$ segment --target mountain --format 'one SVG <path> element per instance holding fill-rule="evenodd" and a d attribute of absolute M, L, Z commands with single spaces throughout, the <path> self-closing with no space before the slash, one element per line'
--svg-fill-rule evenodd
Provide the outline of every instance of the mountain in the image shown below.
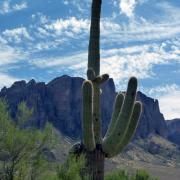
<path fill-rule="evenodd" d="M 65 75 L 54 79 L 46 84 L 42 82 L 37 82 L 34 80 L 32 80 L 27 83 L 24 81 L 17 81 L 9 88 L 4 87 L 0 93 L 0 97 L 4 98 L 7 100 L 12 117 L 16 117 L 17 106 L 21 101 L 25 101 L 29 107 L 33 107 L 34 111 L 33 115 L 29 121 L 27 125 L 35 126 L 42 129 L 47 121 L 51 122 L 58 130 L 66 136 L 73 138 L 79 138 L 81 133 L 82 100 L 82 96 L 81 87 L 84 79 L 77 77 L 72 77 Z M 154 133 L 164 137 L 168 137 L 168 128 L 164 119 L 163 115 L 160 113 L 158 100 L 155 100 L 147 96 L 140 92 L 138 92 L 137 99 L 143 103 L 143 112 L 141 116 L 139 125 L 136 132 L 135 137 L 139 137 L 146 138 L 150 134 Z M 110 80 L 102 85 L 101 104 L 101 114 L 103 125 L 103 133 L 105 133 L 111 117 L 113 104 L 116 94 L 115 87 L 113 79 L 108 79 Z"/>
<path fill-rule="evenodd" d="M 174 120 L 169 120 L 165 121 L 167 122 L 167 124 L 169 131 L 168 135 L 168 139 L 176 144 L 180 145 L 180 119 L 172 119 Z"/>
<path fill-rule="evenodd" d="M 26 126 L 34 126 L 42 129 L 47 121 L 51 122 L 59 131 L 58 142 L 54 150 L 47 152 L 50 159 L 54 158 L 60 162 L 64 162 L 68 154 L 68 152 L 73 143 L 80 137 L 81 129 L 82 103 L 81 105 L 82 97 L 81 87 L 84 79 L 76 77 L 63 76 L 53 79 L 53 80 L 46 84 L 42 82 L 36 82 L 34 79 L 28 82 L 22 81 L 18 81 L 8 88 L 4 87 L 0 92 L 0 97 L 5 98 L 9 105 L 9 109 L 12 117 L 16 117 L 17 106 L 20 102 L 25 101 L 29 107 L 33 107 L 34 111 L 33 115 Z M 122 153 L 115 157 L 106 161 L 105 165 L 106 171 L 112 171 L 112 169 L 121 167 L 123 169 L 128 169 L 128 171 L 134 172 L 138 169 L 146 169 L 154 175 L 164 180 L 170 179 L 175 180 L 180 176 L 179 170 L 180 166 L 180 150 L 178 146 L 173 143 L 168 141 L 168 139 L 176 143 L 179 143 L 171 136 L 176 137 L 179 125 L 179 120 L 165 121 L 163 115 L 160 113 L 158 100 L 153 99 L 138 91 L 137 95 L 137 99 L 141 101 L 143 105 L 143 111 L 135 136 L 134 141 L 127 146 Z M 101 107 L 103 126 L 103 132 L 105 133 L 110 120 L 114 100 L 117 93 L 112 78 L 102 86 L 101 103 L 102 107 Z"/>

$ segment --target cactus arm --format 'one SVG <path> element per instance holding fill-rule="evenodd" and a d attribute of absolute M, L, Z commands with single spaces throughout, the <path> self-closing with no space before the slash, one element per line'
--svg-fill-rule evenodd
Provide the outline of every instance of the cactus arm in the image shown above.
<path fill-rule="evenodd" d="M 116 121 L 119 114 L 121 110 L 122 105 L 124 100 L 124 95 L 121 93 L 119 93 L 116 97 L 114 105 L 113 110 L 111 121 L 108 127 L 108 129 L 106 133 L 105 138 L 107 138 L 110 134 L 114 128 L 117 122 L 118 121 Z"/>
<path fill-rule="evenodd" d="M 131 117 L 129 126 L 125 136 L 122 142 L 118 147 L 117 150 L 117 154 L 122 151 L 125 146 L 129 143 L 131 139 L 134 134 L 138 124 L 139 119 L 141 112 L 141 104 L 140 102 L 136 102 L 134 107 L 133 112 Z"/>
<path fill-rule="evenodd" d="M 113 153 L 109 154 L 108 158 L 110 158 L 117 155 L 118 154 L 125 148 L 130 141 L 134 134 L 138 124 L 139 119 L 141 112 L 141 107 L 142 107 L 140 102 L 136 102 L 134 107 L 132 115 L 130 121 L 129 126 L 123 139 L 122 138 L 122 142 L 118 144 L 119 145 L 115 148 L 117 149 L 114 149 Z"/>
<path fill-rule="evenodd" d="M 82 127 L 82 133 L 83 137 L 82 141 L 85 148 L 89 151 L 93 151 L 95 147 L 94 137 L 93 128 L 93 121 L 92 104 L 92 95 L 93 87 L 91 81 L 85 81 L 83 84 L 83 110 Z"/>
<path fill-rule="evenodd" d="M 109 75 L 108 74 L 104 74 L 100 76 L 101 75 L 96 76 L 94 70 L 90 68 L 87 70 L 87 75 L 88 79 L 92 81 L 93 82 L 95 82 L 101 84 L 108 80 L 109 79 Z"/>
<path fill-rule="evenodd" d="M 89 48 L 88 59 L 88 68 L 92 68 L 95 72 L 95 75 L 98 76 L 100 72 L 100 54 L 99 50 L 100 46 L 100 22 L 101 6 L 102 0 L 93 0 L 92 7 L 91 21 L 90 34 Z"/>
<path fill-rule="evenodd" d="M 93 81 L 96 77 L 94 70 L 91 68 L 90 67 L 87 71 L 87 76 L 89 80 Z"/>
<path fill-rule="evenodd" d="M 116 125 L 112 132 L 110 132 L 110 134 L 104 141 L 102 145 L 103 150 L 106 154 L 110 156 L 116 148 L 122 141 L 124 137 L 129 126 L 130 120 L 135 100 L 136 94 L 137 84 L 137 80 L 135 77 L 131 77 L 129 81 L 127 90 L 124 102 L 120 112 L 118 116 Z"/>
<path fill-rule="evenodd" d="M 109 75 L 108 74 L 104 74 L 100 76 L 97 76 L 93 81 L 97 83 L 101 84 L 105 82 L 109 79 Z"/>

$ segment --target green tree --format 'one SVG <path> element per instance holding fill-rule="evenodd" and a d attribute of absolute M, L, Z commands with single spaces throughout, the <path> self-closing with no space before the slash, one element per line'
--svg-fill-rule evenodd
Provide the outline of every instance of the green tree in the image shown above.
<path fill-rule="evenodd" d="M 52 128 L 49 124 L 42 130 L 38 130 L 34 128 L 23 128 L 25 122 L 29 119 L 33 112 L 33 110 L 27 108 L 25 102 L 20 103 L 18 107 L 17 117 L 13 121 L 8 112 L 8 107 L 6 102 L 1 99 L 0 102 L 0 179 L 7 180 L 12 180 L 16 179 L 21 180 L 27 179 L 27 178 L 32 180 L 36 179 L 44 166 L 45 166 L 46 158 L 43 153 L 43 148 L 50 148 L 53 144 L 53 133 Z"/>

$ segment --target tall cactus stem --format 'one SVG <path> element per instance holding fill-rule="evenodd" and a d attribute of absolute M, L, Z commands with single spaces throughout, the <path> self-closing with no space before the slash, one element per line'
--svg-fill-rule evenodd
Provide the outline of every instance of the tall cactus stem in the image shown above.
<path fill-rule="evenodd" d="M 88 69 L 91 68 L 94 70 L 96 76 L 98 76 L 100 73 L 100 51 L 99 53 L 100 45 L 100 22 L 101 6 L 102 0 L 93 0 L 92 7 L 91 20 L 90 35 L 88 59 Z"/>

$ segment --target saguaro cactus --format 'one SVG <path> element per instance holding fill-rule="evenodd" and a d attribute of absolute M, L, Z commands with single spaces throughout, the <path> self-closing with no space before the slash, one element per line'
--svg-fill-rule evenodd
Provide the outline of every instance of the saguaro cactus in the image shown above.
<path fill-rule="evenodd" d="M 109 75 L 107 74 L 99 75 L 100 71 L 100 58 L 99 47 L 100 25 L 101 0 L 93 0 L 92 5 L 91 25 L 90 32 L 89 52 L 88 57 L 88 67 L 87 74 L 88 80 L 84 81 L 82 89 L 83 93 L 83 107 L 82 130 L 82 142 L 74 145 L 73 150 L 74 153 L 84 153 L 86 157 L 87 163 L 87 174 L 89 179 L 96 180 L 104 180 L 104 158 L 110 158 L 116 155 L 121 152 L 124 147 L 128 144 L 137 126 L 139 117 L 141 113 L 141 103 L 135 101 L 136 97 L 137 84 L 137 80 L 135 77 L 131 77 L 129 81 L 126 93 L 119 93 L 116 97 L 111 121 L 105 136 L 106 137 L 102 138 L 101 126 L 100 107 L 100 85 L 109 79 Z"/>

